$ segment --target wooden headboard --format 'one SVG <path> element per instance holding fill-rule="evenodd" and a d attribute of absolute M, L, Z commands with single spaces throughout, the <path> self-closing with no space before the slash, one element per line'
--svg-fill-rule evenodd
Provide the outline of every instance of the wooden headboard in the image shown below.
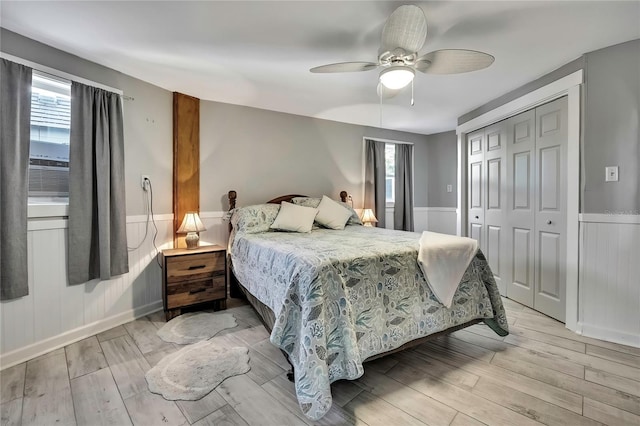
<path fill-rule="evenodd" d="M 265 202 L 268 204 L 279 204 L 284 201 L 291 202 L 293 198 L 298 197 L 307 197 L 306 195 L 294 194 L 290 194 L 286 195 L 280 196 Z M 237 192 L 233 190 L 228 192 L 229 210 L 236 208 Z M 346 191 L 340 191 L 340 198 L 342 202 L 347 202 L 348 194 Z"/>

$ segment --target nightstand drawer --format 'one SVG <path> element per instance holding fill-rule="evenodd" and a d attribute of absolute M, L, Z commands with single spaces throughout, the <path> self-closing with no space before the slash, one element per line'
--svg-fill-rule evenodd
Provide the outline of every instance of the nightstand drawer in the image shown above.
<path fill-rule="evenodd" d="M 173 283 L 188 280 L 190 281 L 201 278 L 212 277 L 216 272 L 222 274 L 225 272 L 225 252 L 219 252 L 217 253 L 207 253 L 184 256 L 179 256 L 168 258 L 166 264 L 166 275 L 167 283 Z"/>
<path fill-rule="evenodd" d="M 225 275 L 220 275 L 209 278 L 198 280 L 178 283 L 168 284 L 166 289 L 167 303 L 167 309 L 171 309 L 175 308 L 199 303 L 217 299 L 222 299 L 226 298 Z"/>

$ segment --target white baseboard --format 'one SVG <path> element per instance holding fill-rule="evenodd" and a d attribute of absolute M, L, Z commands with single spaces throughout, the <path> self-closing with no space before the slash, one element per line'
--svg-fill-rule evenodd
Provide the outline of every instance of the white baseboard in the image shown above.
<path fill-rule="evenodd" d="M 0 355 L 0 369 L 4 369 L 21 363 L 52 351 L 78 341 L 147 315 L 163 308 L 162 300 L 160 300 L 95 322 L 66 332 L 4 354 Z"/>
<path fill-rule="evenodd" d="M 586 337 L 602 340 L 633 347 L 640 348 L 640 335 L 633 334 L 622 332 L 608 328 L 601 327 L 580 322 L 578 322 L 578 329 L 581 330 L 580 334 Z"/>

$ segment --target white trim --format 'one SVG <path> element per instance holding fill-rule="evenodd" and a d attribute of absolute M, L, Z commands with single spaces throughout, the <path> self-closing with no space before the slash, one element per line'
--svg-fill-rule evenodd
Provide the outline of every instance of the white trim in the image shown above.
<path fill-rule="evenodd" d="M 567 89 L 567 118 L 568 122 L 566 167 L 567 173 L 567 202 L 565 235 L 566 239 L 566 265 L 565 310 L 565 325 L 569 330 L 577 331 L 577 324 L 580 319 L 579 312 L 579 248 L 580 240 L 578 215 L 579 217 L 580 171 L 580 160 L 581 94 L 582 72 L 580 72 L 580 81 L 573 81 L 574 85 Z"/>
<path fill-rule="evenodd" d="M 621 332 L 619 330 L 586 324 L 579 322 L 577 325 L 577 333 L 588 337 L 602 340 L 624 345 L 633 347 L 640 348 L 640 337 L 636 334 Z"/>
<path fill-rule="evenodd" d="M 465 142 L 466 136 L 464 133 L 458 133 L 457 142 L 458 147 L 457 152 L 458 157 L 457 178 L 457 210 L 456 214 L 457 218 L 456 227 L 456 236 L 466 236 L 467 208 L 466 179 L 466 169 L 467 147 Z"/>
<path fill-rule="evenodd" d="M 595 214 L 586 213 L 582 214 L 579 214 L 579 222 L 598 223 L 603 223 L 626 224 L 640 224 L 640 215 L 636 214 Z"/>
<path fill-rule="evenodd" d="M 568 133 L 566 166 L 567 170 L 567 220 L 566 231 L 567 242 L 566 313 L 565 327 L 573 331 L 578 331 L 578 287 L 579 247 L 580 240 L 578 230 L 579 198 L 579 168 L 580 124 L 581 120 L 580 107 L 581 103 L 580 90 L 584 75 L 583 69 L 573 73 L 509 102 L 458 126 L 456 130 L 458 137 L 458 202 L 457 227 L 458 235 L 465 235 L 467 185 L 466 184 L 466 134 L 497 122 L 566 95 L 568 99 Z"/>
<path fill-rule="evenodd" d="M 457 134 L 464 133 L 469 133 L 515 115 L 528 110 L 538 105 L 554 100 L 567 94 L 569 88 L 583 84 L 583 70 L 579 70 L 547 85 L 533 91 L 483 114 L 460 125 L 456 129 Z"/>
<path fill-rule="evenodd" d="M 0 57 L 29 67 L 41 72 L 65 79 L 73 81 L 105 90 L 116 93 L 122 96 L 125 93 L 120 89 L 115 88 L 99 83 L 71 74 L 43 65 L 18 57 L 2 52 L 0 52 Z"/>
<path fill-rule="evenodd" d="M 68 219 L 56 218 L 48 218 L 44 219 L 28 220 L 27 226 L 27 230 L 30 231 L 52 230 L 55 229 L 64 229 L 68 228 Z"/>
<path fill-rule="evenodd" d="M 29 204 L 27 212 L 28 212 L 28 219 L 45 218 L 53 218 L 68 217 L 68 204 L 56 203 L 50 204 Z"/>
<path fill-rule="evenodd" d="M 409 142 L 394 140 L 371 137 L 364 136 L 363 139 L 363 143 L 365 143 L 367 139 L 372 140 L 374 140 L 380 142 L 396 144 L 403 144 L 414 145 L 414 143 L 413 142 Z"/>
<path fill-rule="evenodd" d="M 4 354 L 0 355 L 0 365 L 5 369 L 78 341 L 110 329 L 117 326 L 147 315 L 162 309 L 163 307 L 162 299 L 151 303 L 77 328 Z"/>

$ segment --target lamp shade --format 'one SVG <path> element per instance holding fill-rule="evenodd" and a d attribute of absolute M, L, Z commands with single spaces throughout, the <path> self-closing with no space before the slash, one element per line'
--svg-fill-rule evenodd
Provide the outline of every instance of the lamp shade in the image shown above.
<path fill-rule="evenodd" d="M 370 224 L 378 222 L 372 210 L 373 209 L 365 209 L 363 213 L 362 220 L 363 224 L 366 226 L 373 226 Z"/>
<path fill-rule="evenodd" d="M 393 66 L 383 70 L 380 74 L 379 79 L 382 84 L 389 89 L 400 89 L 408 85 L 413 79 L 415 75 L 415 71 L 411 68 L 406 66 Z"/>
<path fill-rule="evenodd" d="M 187 212 L 185 216 L 181 225 L 177 232 L 178 233 L 200 232 L 206 230 L 206 228 L 201 221 L 197 212 Z"/>

